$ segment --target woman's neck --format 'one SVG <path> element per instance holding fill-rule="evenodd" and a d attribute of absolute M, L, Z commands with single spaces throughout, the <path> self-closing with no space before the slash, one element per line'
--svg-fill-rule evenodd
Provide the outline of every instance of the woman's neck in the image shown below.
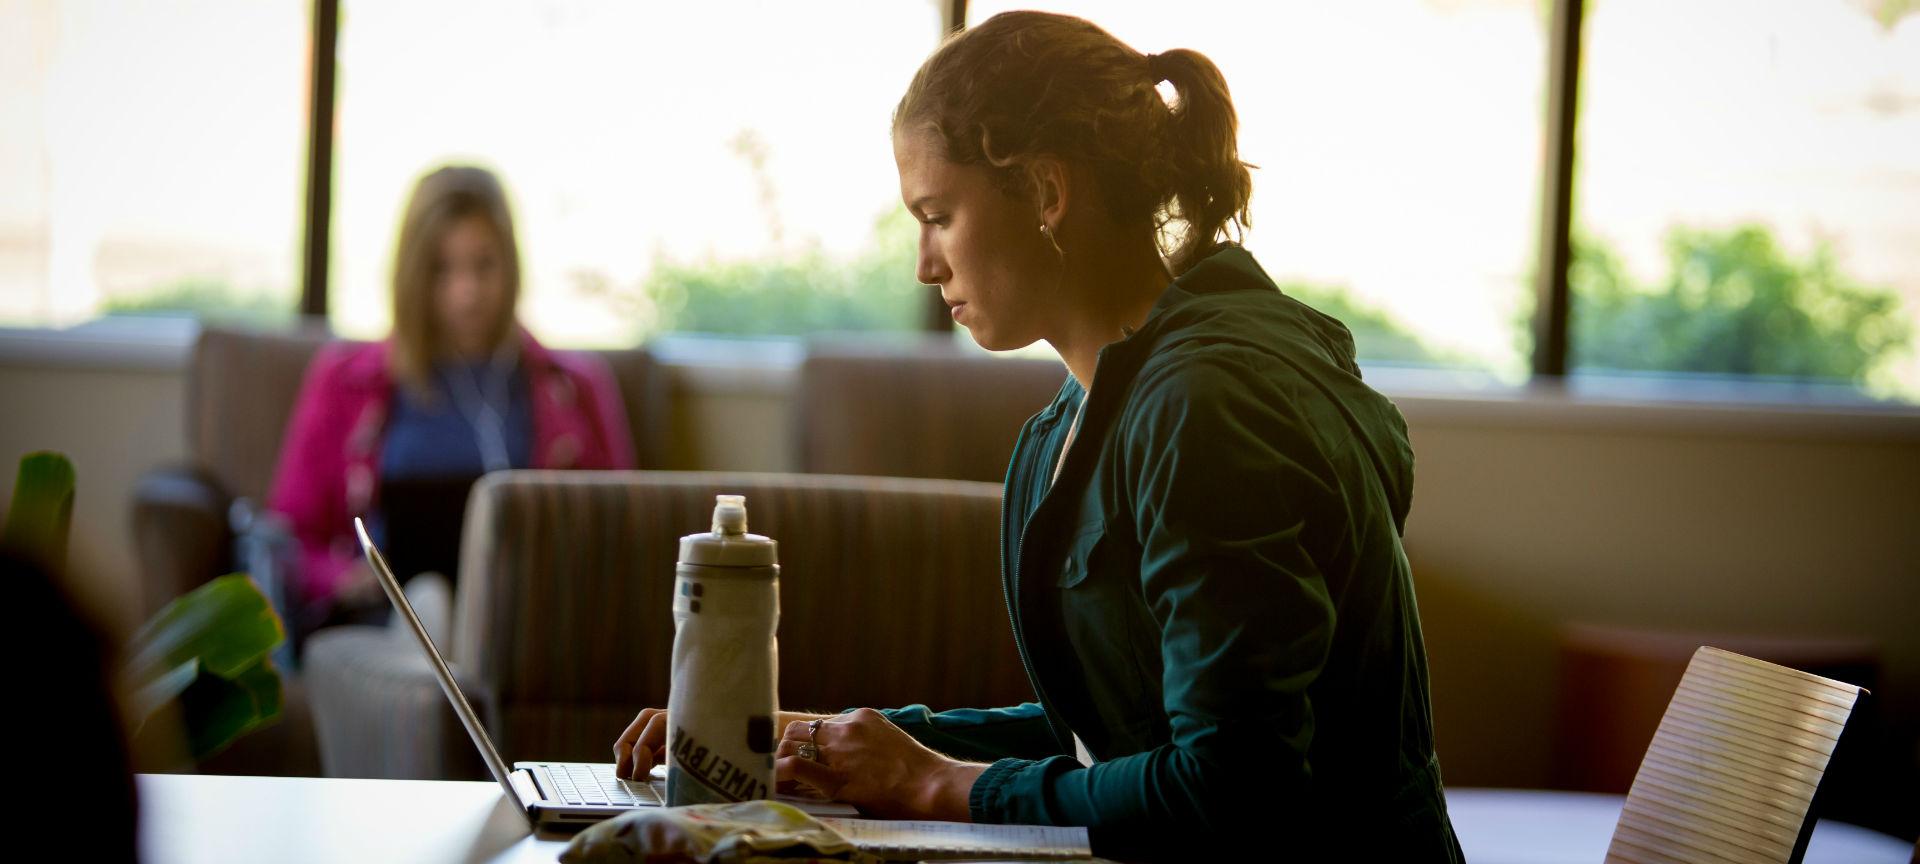
<path fill-rule="evenodd" d="M 517 352 L 516 334 L 510 332 L 497 343 L 489 344 L 479 340 L 463 343 L 448 340 L 436 360 L 439 364 L 474 365 L 501 362 Z"/>
<path fill-rule="evenodd" d="M 1172 279 L 1153 244 L 1147 243 L 1144 251 L 1107 262 L 1089 261 L 1084 271 L 1068 274 L 1062 286 L 1069 308 L 1058 334 L 1048 340 L 1083 389 L 1091 389 L 1100 350 L 1142 326 L 1157 301 Z"/>

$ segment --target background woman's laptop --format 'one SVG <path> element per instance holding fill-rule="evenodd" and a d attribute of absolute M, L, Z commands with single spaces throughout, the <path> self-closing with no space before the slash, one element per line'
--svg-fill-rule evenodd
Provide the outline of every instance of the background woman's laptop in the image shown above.
<path fill-rule="evenodd" d="M 374 545 L 358 517 L 354 526 L 364 553 L 381 586 L 422 647 L 447 698 L 492 773 L 510 799 L 517 800 L 536 829 L 574 830 L 638 807 L 663 806 L 665 799 L 665 781 L 657 777 L 646 783 L 615 778 L 612 763 L 518 762 L 509 770 L 414 611 L 380 551 Z M 857 816 L 859 811 L 849 805 L 782 797 L 784 801 L 816 815 Z"/>
<path fill-rule="evenodd" d="M 383 530 L 383 556 L 403 585 L 418 573 L 435 572 L 445 576 L 457 589 L 459 558 L 466 506 L 473 486 L 481 478 L 480 474 L 458 474 L 409 477 L 382 477 L 378 494 Z"/>

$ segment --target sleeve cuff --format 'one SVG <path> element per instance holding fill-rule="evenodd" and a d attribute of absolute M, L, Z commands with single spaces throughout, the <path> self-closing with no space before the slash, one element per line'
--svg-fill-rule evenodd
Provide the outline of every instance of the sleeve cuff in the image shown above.
<path fill-rule="evenodd" d="M 969 818 L 976 823 L 1000 823 L 1005 821 L 1005 788 L 1019 771 L 1035 763 L 1028 760 L 1013 758 L 1005 758 L 994 762 L 977 778 L 969 793 Z"/>

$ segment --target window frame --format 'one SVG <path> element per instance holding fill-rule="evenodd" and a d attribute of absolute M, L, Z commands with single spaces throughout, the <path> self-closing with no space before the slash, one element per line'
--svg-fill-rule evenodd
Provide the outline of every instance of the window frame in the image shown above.
<path fill-rule="evenodd" d="M 1571 300 L 1568 273 L 1571 262 L 1571 230 L 1581 43 L 1585 0 L 1552 0 L 1547 75 L 1548 83 L 1538 229 L 1538 255 L 1534 290 L 1536 305 L 1531 322 L 1530 385 L 1563 388 L 1569 373 Z M 312 78 L 310 83 L 309 150 L 300 314 L 325 319 L 328 305 L 331 195 L 339 0 L 313 0 Z M 921 328 L 928 333 L 951 333 L 955 325 L 937 296 L 928 294 Z M 940 37 L 965 27 L 968 0 L 939 0 L 942 17 Z"/>

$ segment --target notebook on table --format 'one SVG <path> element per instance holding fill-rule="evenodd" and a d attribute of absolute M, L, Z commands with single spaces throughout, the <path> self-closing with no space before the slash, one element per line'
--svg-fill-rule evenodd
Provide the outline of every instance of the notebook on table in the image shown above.
<path fill-rule="evenodd" d="M 1093 857 L 1086 827 L 981 824 L 932 821 L 886 820 L 820 817 L 820 821 L 836 831 L 862 850 L 890 861 L 1012 859 L 1030 860 L 1085 859 Z"/>

